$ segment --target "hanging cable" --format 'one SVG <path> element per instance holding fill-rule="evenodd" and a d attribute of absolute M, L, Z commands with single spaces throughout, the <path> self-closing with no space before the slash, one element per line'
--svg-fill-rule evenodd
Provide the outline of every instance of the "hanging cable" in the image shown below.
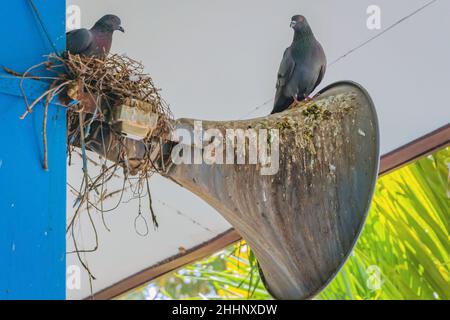
<path fill-rule="evenodd" d="M 55 54 L 59 56 L 60 56 L 55 44 L 53 41 L 51 36 L 42 18 L 42 17 L 33 0 L 28 0 L 28 1 L 38 20 L 38 21 L 42 28 L 49 42 L 52 47 Z"/>
<path fill-rule="evenodd" d="M 328 67 L 332 66 L 349 55 L 362 48 L 374 40 L 380 37 L 405 21 L 419 13 L 431 5 L 438 1 L 439 0 L 432 0 L 427 3 L 413 12 L 402 18 L 391 25 L 381 32 L 370 38 L 354 48 L 350 50 L 330 63 L 329 62 Z"/>

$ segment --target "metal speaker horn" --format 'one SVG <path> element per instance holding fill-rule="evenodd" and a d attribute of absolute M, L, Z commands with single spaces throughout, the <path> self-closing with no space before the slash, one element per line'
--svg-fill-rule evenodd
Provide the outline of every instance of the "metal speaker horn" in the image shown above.
<path fill-rule="evenodd" d="M 379 157 L 379 131 L 376 113 L 372 100 L 362 87 L 352 82 L 338 82 L 324 89 L 313 99 L 314 105 L 320 107 L 322 120 L 314 127 L 311 122 L 315 115 L 316 109 L 292 108 L 282 113 L 251 120 L 223 122 L 202 121 L 203 131 L 213 127 L 225 134 L 225 129 L 276 128 L 280 129 L 278 171 L 272 175 L 261 174 L 262 166 L 247 164 L 177 164 L 167 165 L 166 176 L 192 192 L 214 207 L 239 233 L 247 242 L 257 257 L 262 278 L 269 292 L 277 299 L 303 299 L 312 298 L 330 282 L 342 266 L 351 252 L 363 227 L 371 202 L 378 173 Z M 194 120 L 181 119 L 174 122 L 175 127 L 194 130 Z M 143 149 L 142 142 L 128 140 L 138 159 Z M 112 154 L 107 157 L 114 160 L 116 155 Z M 99 149 L 90 147 L 95 151 L 101 153 Z"/>

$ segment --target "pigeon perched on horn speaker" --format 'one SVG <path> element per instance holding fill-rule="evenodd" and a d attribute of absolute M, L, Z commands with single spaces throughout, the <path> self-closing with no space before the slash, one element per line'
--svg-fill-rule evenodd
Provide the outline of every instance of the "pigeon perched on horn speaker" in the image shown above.
<path fill-rule="evenodd" d="M 285 51 L 277 74 L 276 93 L 274 101 L 274 105 L 272 113 L 282 112 L 295 102 L 308 99 L 310 95 L 322 81 L 326 71 L 327 63 L 326 57 L 322 46 L 315 36 L 308 22 L 304 16 L 300 15 L 296 15 L 292 17 L 290 26 L 294 29 L 294 35 L 292 43 Z"/>

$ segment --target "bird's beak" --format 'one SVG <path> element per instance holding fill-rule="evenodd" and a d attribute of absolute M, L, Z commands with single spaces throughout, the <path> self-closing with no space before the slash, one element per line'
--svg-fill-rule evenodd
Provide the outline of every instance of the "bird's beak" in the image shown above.
<path fill-rule="evenodd" d="M 292 28 L 294 28 L 297 23 L 295 22 L 297 21 L 291 21 L 290 26 Z"/>
<path fill-rule="evenodd" d="M 124 33 L 125 31 L 123 27 L 121 26 L 119 26 L 118 29 L 118 31 L 120 31 Z"/>

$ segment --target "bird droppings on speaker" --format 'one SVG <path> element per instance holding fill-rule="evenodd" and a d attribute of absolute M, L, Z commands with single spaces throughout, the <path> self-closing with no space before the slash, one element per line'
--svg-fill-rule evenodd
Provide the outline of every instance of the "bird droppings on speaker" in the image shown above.
<path fill-rule="evenodd" d="M 308 101 L 301 101 L 291 106 L 289 110 L 298 110 L 301 112 L 291 112 L 291 111 L 275 114 L 268 118 L 262 118 L 251 127 L 257 130 L 263 128 L 267 129 L 274 128 L 280 130 L 280 142 L 286 142 L 285 144 L 281 143 L 281 145 L 289 145 L 293 143 L 297 144 L 314 155 L 320 145 L 320 137 L 314 142 L 318 127 L 327 127 L 334 132 L 335 137 L 339 134 L 341 127 L 340 120 L 344 117 L 349 116 L 354 109 L 356 96 L 353 92 L 340 94 L 322 99 L 315 99 Z M 295 132 L 295 135 L 289 136 L 290 132 Z M 297 134 L 300 130 L 301 134 Z"/>

